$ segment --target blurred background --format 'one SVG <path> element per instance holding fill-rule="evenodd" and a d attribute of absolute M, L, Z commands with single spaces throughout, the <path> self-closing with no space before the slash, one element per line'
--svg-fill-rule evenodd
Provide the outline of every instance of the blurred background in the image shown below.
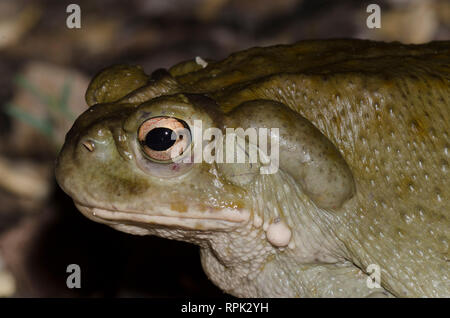
<path fill-rule="evenodd" d="M 174 297 L 187 296 L 224 297 L 223 293 L 209 282 L 202 270 L 197 246 L 151 237 L 137 237 L 119 232 L 85 218 L 75 209 L 70 198 L 61 191 L 54 180 L 53 165 L 65 134 L 77 116 L 86 109 L 84 94 L 90 79 L 99 70 L 113 63 L 141 64 L 147 73 L 197 56 L 219 60 L 233 52 L 255 46 L 292 43 L 303 39 L 358 38 L 409 43 L 424 43 L 434 40 L 450 40 L 450 0 L 374 0 L 370 1 L 304 0 L 141 0 L 73 1 L 50 0 L 44 1 L 0 0 L 0 297 Z M 81 29 L 66 28 L 66 8 L 72 2 L 81 7 Z M 381 29 L 368 29 L 366 8 L 371 2 L 381 6 Z M 68 289 L 66 284 L 68 264 L 78 264 L 81 268 L 81 289 Z"/>

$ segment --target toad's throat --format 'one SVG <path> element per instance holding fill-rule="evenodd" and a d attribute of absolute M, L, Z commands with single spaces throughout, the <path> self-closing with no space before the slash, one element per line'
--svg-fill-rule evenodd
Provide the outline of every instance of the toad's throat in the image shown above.
<path fill-rule="evenodd" d="M 250 211 L 243 209 L 234 209 L 230 208 L 216 209 L 212 211 L 204 212 L 193 211 L 189 210 L 183 213 L 175 212 L 168 209 L 162 208 L 157 211 L 153 210 L 149 212 L 145 212 L 133 210 L 120 210 L 100 208 L 89 206 L 76 202 L 75 204 L 80 211 L 86 216 L 95 221 L 111 225 L 121 223 L 138 224 L 141 226 L 157 226 L 180 227 L 188 229 L 204 230 L 223 229 L 237 226 L 248 221 L 250 216 Z"/>

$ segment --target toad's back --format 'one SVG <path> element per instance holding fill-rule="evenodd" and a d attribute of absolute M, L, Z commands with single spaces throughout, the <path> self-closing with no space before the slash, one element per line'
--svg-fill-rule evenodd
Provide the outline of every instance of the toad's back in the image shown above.
<path fill-rule="evenodd" d="M 449 139 L 450 123 L 450 42 L 443 42 L 417 46 L 410 46 L 349 40 L 330 42 L 312 41 L 307 44 L 251 49 L 231 56 L 224 61 L 211 63 L 205 69 L 185 74 L 182 63 L 171 70 L 179 81 L 194 91 L 210 94 L 226 112 L 245 101 L 260 99 L 277 100 L 294 109 L 320 129 L 337 147 L 350 167 L 356 182 L 356 196 L 346 204 L 338 216 L 340 223 L 334 230 L 337 236 L 350 250 L 355 263 L 363 269 L 373 263 L 381 267 L 387 285 L 401 295 L 422 294 L 435 295 L 450 290 L 449 276 L 450 208 L 449 204 L 450 184 L 449 179 L 450 143 Z M 431 281 L 431 284 L 419 284 L 424 281 Z"/>

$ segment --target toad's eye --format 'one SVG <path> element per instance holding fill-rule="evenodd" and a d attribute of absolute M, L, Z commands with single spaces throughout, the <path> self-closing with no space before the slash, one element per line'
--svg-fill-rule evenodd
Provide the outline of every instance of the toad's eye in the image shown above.
<path fill-rule="evenodd" d="M 190 145 L 191 141 L 191 137 L 189 127 L 184 121 L 171 117 L 155 117 L 147 120 L 141 125 L 138 131 L 138 138 L 144 152 L 149 158 L 157 161 L 168 162 L 182 155 Z"/>
<path fill-rule="evenodd" d="M 171 137 L 174 131 L 168 128 L 162 127 L 158 127 L 153 129 L 148 132 L 145 138 L 145 144 L 149 149 L 157 151 L 164 151 L 170 148 L 175 143 L 176 139 Z"/>

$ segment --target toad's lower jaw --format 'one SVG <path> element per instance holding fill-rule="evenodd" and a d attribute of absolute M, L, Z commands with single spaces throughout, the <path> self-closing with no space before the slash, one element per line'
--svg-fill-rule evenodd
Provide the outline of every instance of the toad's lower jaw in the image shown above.
<path fill-rule="evenodd" d="M 250 211 L 246 209 L 234 209 L 230 208 L 216 209 L 211 212 L 199 212 L 189 210 L 181 214 L 167 209 L 162 209 L 158 211 L 152 211 L 156 214 L 144 213 L 140 211 L 132 211 L 116 210 L 92 207 L 87 206 L 76 202 L 75 205 L 85 216 L 94 221 L 107 224 L 116 227 L 120 225 L 130 226 L 140 228 L 152 228 L 160 226 L 181 228 L 195 230 L 211 230 L 228 229 L 233 228 L 248 221 L 250 217 Z"/>

